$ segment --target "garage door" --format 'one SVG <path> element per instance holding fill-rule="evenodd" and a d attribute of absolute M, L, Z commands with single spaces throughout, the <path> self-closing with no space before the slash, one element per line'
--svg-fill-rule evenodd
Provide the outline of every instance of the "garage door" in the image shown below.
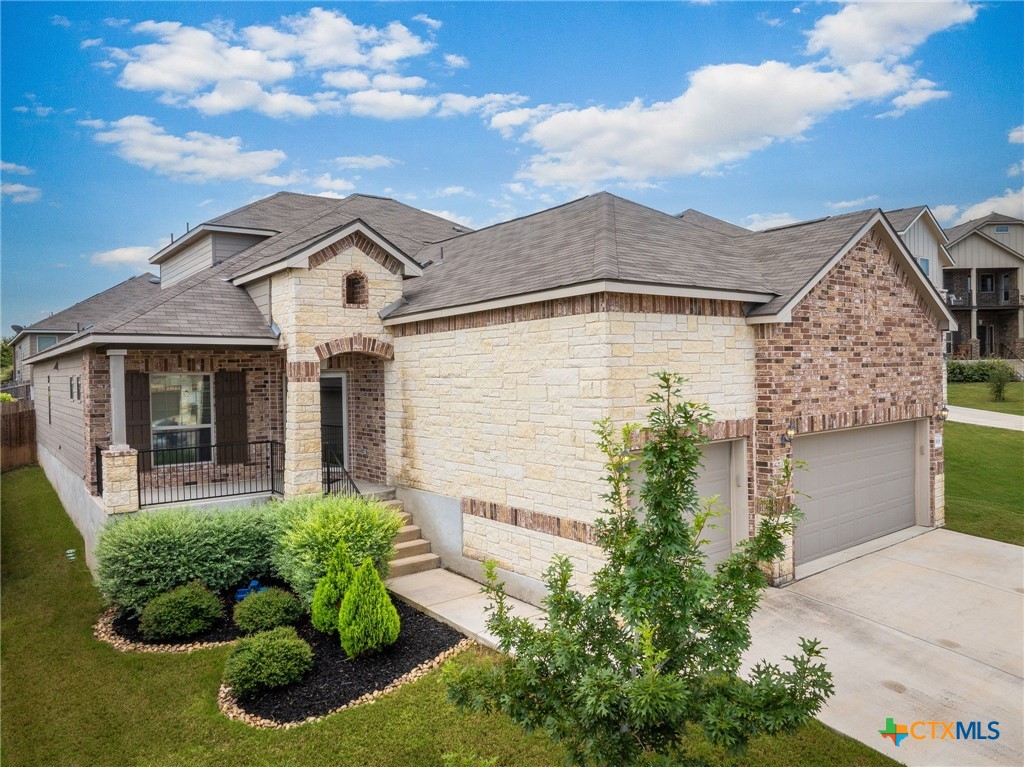
<path fill-rule="evenodd" d="M 805 515 L 796 530 L 795 558 L 798 565 L 915 524 L 915 445 L 916 425 L 913 421 L 895 424 L 832 432 L 794 438 L 794 457 L 807 463 L 807 471 L 796 472 L 795 487 L 811 498 L 797 497 L 797 503 Z"/>
<path fill-rule="evenodd" d="M 718 494 L 720 503 L 724 508 L 721 517 L 709 521 L 715 528 L 705 528 L 702 537 L 709 541 L 705 548 L 709 569 L 729 556 L 732 546 L 732 523 L 731 512 L 727 510 L 731 501 L 730 462 L 732 445 L 742 443 L 723 442 L 705 445 L 702 449 L 703 457 L 703 466 L 696 488 L 700 498 L 709 498 Z"/>

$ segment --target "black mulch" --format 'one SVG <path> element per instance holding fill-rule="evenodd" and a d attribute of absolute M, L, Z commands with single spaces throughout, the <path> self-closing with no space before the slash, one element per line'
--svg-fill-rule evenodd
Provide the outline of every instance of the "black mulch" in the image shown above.
<path fill-rule="evenodd" d="M 222 604 L 224 608 L 224 617 L 216 623 L 208 631 L 185 638 L 171 638 L 151 641 L 145 638 L 139 630 L 139 617 L 130 617 L 124 614 L 115 616 L 112 623 L 114 631 L 122 638 L 135 643 L 146 645 L 164 645 L 181 646 L 201 643 L 234 641 L 242 635 L 232 621 L 232 613 L 235 602 L 232 598 L 222 598 Z"/>
<path fill-rule="evenodd" d="M 396 679 L 455 645 L 464 638 L 459 632 L 396 599 L 395 604 L 401 620 L 401 631 L 395 644 L 376 653 L 353 660 L 348 660 L 336 635 L 327 636 L 313 629 L 307 619 L 296 627 L 299 635 L 312 646 L 315 666 L 301 682 L 238 701 L 245 713 L 282 723 L 304 720 L 309 717 L 321 716 L 366 694 L 384 688 Z"/>

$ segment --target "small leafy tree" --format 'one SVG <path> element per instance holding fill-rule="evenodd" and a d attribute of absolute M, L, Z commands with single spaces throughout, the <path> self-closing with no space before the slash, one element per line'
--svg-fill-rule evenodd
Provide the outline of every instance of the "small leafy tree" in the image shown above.
<path fill-rule="evenodd" d="M 318 631 L 329 634 L 336 633 L 338 628 L 340 606 L 347 590 L 355 576 L 355 571 L 344 543 L 339 543 L 328 565 L 326 575 L 318 581 L 312 601 L 311 622 Z"/>
<path fill-rule="evenodd" d="M 1000 402 L 1005 401 L 1005 394 L 1006 386 L 1014 380 L 1015 376 L 1014 370 L 1009 364 L 1001 360 L 991 367 L 988 379 L 989 387 L 994 402 Z"/>
<path fill-rule="evenodd" d="M 539 727 L 564 746 L 572 764 L 632 765 L 677 757 L 687 728 L 700 728 L 711 743 L 738 751 L 755 735 L 792 730 L 812 716 L 832 692 L 831 675 L 820 661 L 822 648 L 816 640 L 800 640 L 801 652 L 787 658 L 789 669 L 761 661 L 745 679 L 739 675 L 742 654 L 750 645 L 749 621 L 767 581 L 761 565 L 782 558 L 798 512 L 790 500 L 792 472 L 788 462 L 764 505 L 756 534 L 709 574 L 703 551 L 702 529 L 714 513 L 710 504 L 701 504 L 695 488 L 701 456 L 700 428 L 712 420 L 705 405 L 680 401 L 680 377 L 662 372 L 639 465 L 644 476 L 635 507 L 631 503 L 634 458 L 628 449 L 640 435 L 638 426 L 628 425 L 617 440 L 607 420 L 597 426 L 606 459 L 607 507 L 594 532 L 608 563 L 594 576 L 589 595 L 570 588 L 573 570 L 568 557 L 556 557 L 545 575 L 547 626 L 541 627 L 511 616 L 503 585 L 496 580 L 494 563 L 487 563 L 485 592 L 493 599 L 488 625 L 505 657 L 491 666 L 445 666 L 450 699 L 463 710 L 504 712 L 529 731 Z"/>
<path fill-rule="evenodd" d="M 338 629 L 342 646 L 350 659 L 391 645 L 397 640 L 400 630 L 400 618 L 371 559 L 367 557 L 360 567 L 344 596 L 338 620 Z"/>

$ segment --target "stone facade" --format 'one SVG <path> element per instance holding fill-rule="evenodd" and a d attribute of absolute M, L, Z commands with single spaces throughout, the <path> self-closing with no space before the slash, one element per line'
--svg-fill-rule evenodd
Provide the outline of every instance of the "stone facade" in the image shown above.
<path fill-rule="evenodd" d="M 137 511 L 139 507 L 137 468 L 138 452 L 134 449 L 124 445 L 120 446 L 111 446 L 102 452 L 103 488 L 103 505 L 107 516 Z"/>
<path fill-rule="evenodd" d="M 943 340 L 937 319 L 909 283 L 907 272 L 881 241 L 869 234 L 812 289 L 793 311 L 792 322 L 760 325 L 756 339 L 757 411 L 755 442 L 755 484 L 758 494 L 766 489 L 792 447 L 783 445 L 780 439 L 791 423 L 800 434 L 926 418 L 931 420 L 933 434 L 941 434 L 942 421 L 934 417 L 943 403 Z M 931 524 L 942 525 L 943 452 L 930 438 Z M 776 581 L 786 581 L 794 575 L 792 555 L 772 573 Z"/>

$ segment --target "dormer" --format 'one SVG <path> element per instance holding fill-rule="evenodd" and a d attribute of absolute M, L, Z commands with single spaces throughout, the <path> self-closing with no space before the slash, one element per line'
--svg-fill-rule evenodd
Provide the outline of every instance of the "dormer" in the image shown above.
<path fill-rule="evenodd" d="M 274 229 L 270 230 L 202 224 L 176 240 L 150 258 L 150 263 L 160 266 L 160 287 L 166 288 L 190 276 L 215 265 L 277 233 Z"/>

